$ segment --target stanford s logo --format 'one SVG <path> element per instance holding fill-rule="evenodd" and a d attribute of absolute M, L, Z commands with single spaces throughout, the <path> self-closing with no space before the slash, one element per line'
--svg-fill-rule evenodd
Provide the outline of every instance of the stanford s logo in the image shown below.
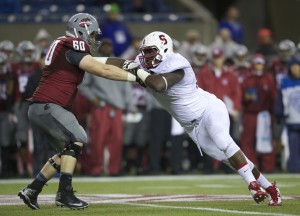
<path fill-rule="evenodd" d="M 86 28 L 84 27 L 87 26 L 87 27 L 90 26 L 91 23 L 89 18 L 84 18 L 79 22 L 79 26 L 82 27 Z"/>
<path fill-rule="evenodd" d="M 165 35 L 159 35 L 159 39 L 163 42 L 165 42 L 162 44 L 166 45 L 168 43 L 166 37 L 165 39 Z"/>

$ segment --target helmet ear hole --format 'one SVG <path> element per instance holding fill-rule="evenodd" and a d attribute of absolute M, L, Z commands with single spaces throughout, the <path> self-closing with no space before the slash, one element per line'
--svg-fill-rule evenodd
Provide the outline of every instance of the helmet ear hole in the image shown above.
<path fill-rule="evenodd" d="M 169 50 L 168 49 L 169 48 L 164 49 L 164 53 L 165 53 Z"/>

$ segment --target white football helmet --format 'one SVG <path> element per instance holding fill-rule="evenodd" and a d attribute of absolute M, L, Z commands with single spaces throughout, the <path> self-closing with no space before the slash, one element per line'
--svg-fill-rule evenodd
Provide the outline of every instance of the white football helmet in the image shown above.
<path fill-rule="evenodd" d="M 279 54 L 278 52 L 278 54 L 280 59 L 285 62 L 288 62 L 290 59 L 294 54 L 296 50 L 296 47 L 294 42 L 288 39 L 283 39 L 285 40 L 280 41 L 278 45 Z"/>
<path fill-rule="evenodd" d="M 155 31 L 145 36 L 143 40 L 142 39 L 142 44 L 140 48 L 141 55 L 140 58 L 141 65 L 145 68 L 150 69 L 155 67 L 159 65 L 159 63 L 166 59 L 169 55 L 173 53 L 173 42 L 170 36 L 163 32 L 157 31 Z"/>
<path fill-rule="evenodd" d="M 34 44 L 30 41 L 26 40 L 20 41 L 17 47 L 17 50 L 21 58 L 21 61 L 25 63 L 30 63 L 34 62 L 35 56 L 35 48 Z"/>

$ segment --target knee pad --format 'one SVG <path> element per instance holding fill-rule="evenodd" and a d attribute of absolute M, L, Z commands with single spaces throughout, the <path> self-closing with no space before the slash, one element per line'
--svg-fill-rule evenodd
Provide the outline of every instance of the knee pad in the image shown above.
<path fill-rule="evenodd" d="M 78 158 L 81 154 L 83 146 L 80 146 L 76 144 L 72 143 L 71 143 L 67 145 L 66 145 L 65 149 L 62 151 L 61 155 L 68 155 L 73 157 L 77 159 L 78 159 Z"/>
<path fill-rule="evenodd" d="M 58 171 L 56 172 L 60 172 L 60 165 L 59 165 L 51 158 L 49 158 L 48 161 L 52 166 L 54 168 Z"/>

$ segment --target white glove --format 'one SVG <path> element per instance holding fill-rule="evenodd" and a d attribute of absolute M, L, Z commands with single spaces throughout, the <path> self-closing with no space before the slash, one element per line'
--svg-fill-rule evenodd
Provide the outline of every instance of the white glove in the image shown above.
<path fill-rule="evenodd" d="M 139 65 L 133 61 L 127 60 L 126 60 L 123 65 L 123 69 L 129 72 L 131 72 L 134 68 L 135 70 L 136 72 Z"/>

